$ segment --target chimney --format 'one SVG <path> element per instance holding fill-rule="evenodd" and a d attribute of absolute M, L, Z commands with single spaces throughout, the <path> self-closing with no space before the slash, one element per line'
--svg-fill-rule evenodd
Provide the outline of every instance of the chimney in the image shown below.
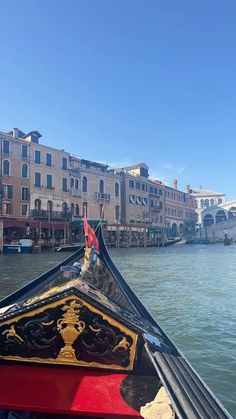
<path fill-rule="evenodd" d="M 190 185 L 186 185 L 185 188 L 185 192 L 189 194 L 190 192 Z"/>
<path fill-rule="evenodd" d="M 19 132 L 18 128 L 13 128 L 13 138 L 18 138 L 18 130 Z"/>
<path fill-rule="evenodd" d="M 172 183 L 172 187 L 175 189 L 177 189 L 177 179 L 174 179 Z"/>

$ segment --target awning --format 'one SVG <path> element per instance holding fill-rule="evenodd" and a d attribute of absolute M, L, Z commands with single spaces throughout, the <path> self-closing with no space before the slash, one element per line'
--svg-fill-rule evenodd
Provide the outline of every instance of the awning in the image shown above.
<path fill-rule="evenodd" d="M 36 220 L 22 219 L 23 220 L 18 219 L 4 218 L 0 220 L 4 223 L 3 224 L 4 228 L 24 228 L 28 227 L 33 228 L 44 228 L 50 229 L 63 230 L 65 226 L 68 223 L 63 222 L 43 221 Z"/>

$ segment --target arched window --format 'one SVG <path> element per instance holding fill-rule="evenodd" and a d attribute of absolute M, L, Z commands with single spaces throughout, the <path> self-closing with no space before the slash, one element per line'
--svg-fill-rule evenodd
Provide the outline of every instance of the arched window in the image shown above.
<path fill-rule="evenodd" d="M 206 199 L 205 202 L 205 207 L 209 207 L 209 199 Z"/>
<path fill-rule="evenodd" d="M 79 206 L 77 203 L 75 207 L 75 212 L 76 216 L 79 216 Z"/>
<path fill-rule="evenodd" d="M 210 214 L 206 214 L 204 217 L 203 223 L 204 227 L 214 224 L 214 219 L 212 215 Z"/>
<path fill-rule="evenodd" d="M 228 214 L 228 219 L 233 219 L 236 215 L 236 207 L 230 207 Z"/>
<path fill-rule="evenodd" d="M 117 183 L 115 183 L 115 197 L 119 197 L 119 184 Z"/>
<path fill-rule="evenodd" d="M 48 202 L 47 200 L 47 207 L 48 215 L 51 219 L 53 208 L 53 202 L 49 200 Z"/>
<path fill-rule="evenodd" d="M 214 204 L 214 199 L 211 199 L 210 201 L 210 205 L 213 206 Z"/>
<path fill-rule="evenodd" d="M 216 214 L 216 223 L 219 223 L 227 220 L 226 214 L 225 214 L 224 210 L 219 210 Z"/>
<path fill-rule="evenodd" d="M 71 207 L 70 205 L 71 209 L 71 214 L 74 215 L 74 203 L 71 203 Z"/>
<path fill-rule="evenodd" d="M 223 200 L 222 202 L 222 198 L 218 198 L 218 204 L 222 204 Z"/>
<path fill-rule="evenodd" d="M 83 202 L 83 216 L 89 217 L 88 216 L 88 206 L 87 202 Z"/>
<path fill-rule="evenodd" d="M 201 204 L 201 208 L 204 208 L 204 199 L 201 199 L 200 204 Z"/>
<path fill-rule="evenodd" d="M 84 176 L 82 180 L 82 190 L 83 192 L 87 192 L 87 177 Z"/>
<path fill-rule="evenodd" d="M 10 175 L 10 164 L 8 160 L 3 160 L 3 175 L 8 175 L 6 176 Z"/>
<path fill-rule="evenodd" d="M 79 183 L 78 179 L 75 179 L 75 189 L 78 189 Z"/>
<path fill-rule="evenodd" d="M 28 165 L 26 164 L 22 164 L 21 173 L 21 177 L 23 178 L 27 178 L 28 176 Z"/>
<path fill-rule="evenodd" d="M 71 178 L 70 181 L 70 187 L 73 188 L 74 188 L 74 178 Z"/>
<path fill-rule="evenodd" d="M 66 202 L 63 202 L 62 205 L 62 213 L 65 214 L 67 213 L 68 207 Z"/>
<path fill-rule="evenodd" d="M 40 211 L 41 209 L 41 200 L 40 199 L 36 199 L 35 202 L 35 209 L 36 211 Z"/>
<path fill-rule="evenodd" d="M 104 193 L 104 181 L 101 179 L 99 182 L 99 191 L 100 193 Z"/>

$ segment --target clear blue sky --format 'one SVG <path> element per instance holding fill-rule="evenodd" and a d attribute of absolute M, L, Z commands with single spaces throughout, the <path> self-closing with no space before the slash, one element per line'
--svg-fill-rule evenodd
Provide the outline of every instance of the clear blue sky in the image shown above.
<path fill-rule="evenodd" d="M 151 174 L 169 184 L 177 177 L 180 190 L 187 184 L 225 192 L 228 199 L 236 198 L 235 177 L 236 141 L 236 0 L 38 0 L 9 0 L 0 2 L 1 23 L 0 28 L 0 130 L 7 131 L 14 127 L 27 131 L 36 129 L 43 135 L 42 142 L 57 148 L 63 148 L 84 158 L 116 165 L 123 165 L 143 161 L 149 166 Z"/>

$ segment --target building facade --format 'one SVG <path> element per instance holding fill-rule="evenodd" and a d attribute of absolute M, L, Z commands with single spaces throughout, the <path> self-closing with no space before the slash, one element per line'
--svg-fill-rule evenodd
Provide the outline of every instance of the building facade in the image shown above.
<path fill-rule="evenodd" d="M 225 201 L 225 194 L 220 192 L 215 192 L 211 190 L 204 189 L 201 187 L 199 188 L 194 188 L 190 189 L 190 195 L 193 196 L 196 215 L 196 223 L 200 226 L 204 225 L 203 224 L 202 214 L 207 208 L 212 207 L 223 204 Z"/>
<path fill-rule="evenodd" d="M 165 224 L 167 235 L 171 236 L 184 235 L 190 235 L 194 233 L 196 215 L 195 214 L 194 200 L 190 193 L 189 185 L 186 185 L 184 192 L 177 189 L 177 182 L 176 178 L 173 182 L 172 187 L 165 186 L 165 200 L 164 204 L 165 208 Z"/>
<path fill-rule="evenodd" d="M 85 214 L 89 220 L 96 222 L 101 220 L 108 225 L 111 231 L 118 231 L 119 237 L 125 236 L 128 244 L 146 245 L 148 241 L 152 244 L 160 244 L 168 235 L 173 236 L 184 234 L 194 222 L 194 198 L 189 193 L 189 189 L 184 192 L 177 190 L 177 181 L 170 187 L 155 179 L 150 178 L 148 166 L 144 163 L 140 163 L 127 167 L 111 169 L 105 164 L 79 158 L 70 154 L 64 150 L 60 150 L 40 143 L 41 134 L 37 131 L 32 131 L 26 134 L 17 128 L 7 133 L 0 132 L 1 147 L 0 214 L 5 227 L 21 228 L 29 233 L 33 231 L 39 237 L 43 236 L 53 240 L 62 236 L 65 242 L 72 233 L 82 229 L 82 218 Z"/>

